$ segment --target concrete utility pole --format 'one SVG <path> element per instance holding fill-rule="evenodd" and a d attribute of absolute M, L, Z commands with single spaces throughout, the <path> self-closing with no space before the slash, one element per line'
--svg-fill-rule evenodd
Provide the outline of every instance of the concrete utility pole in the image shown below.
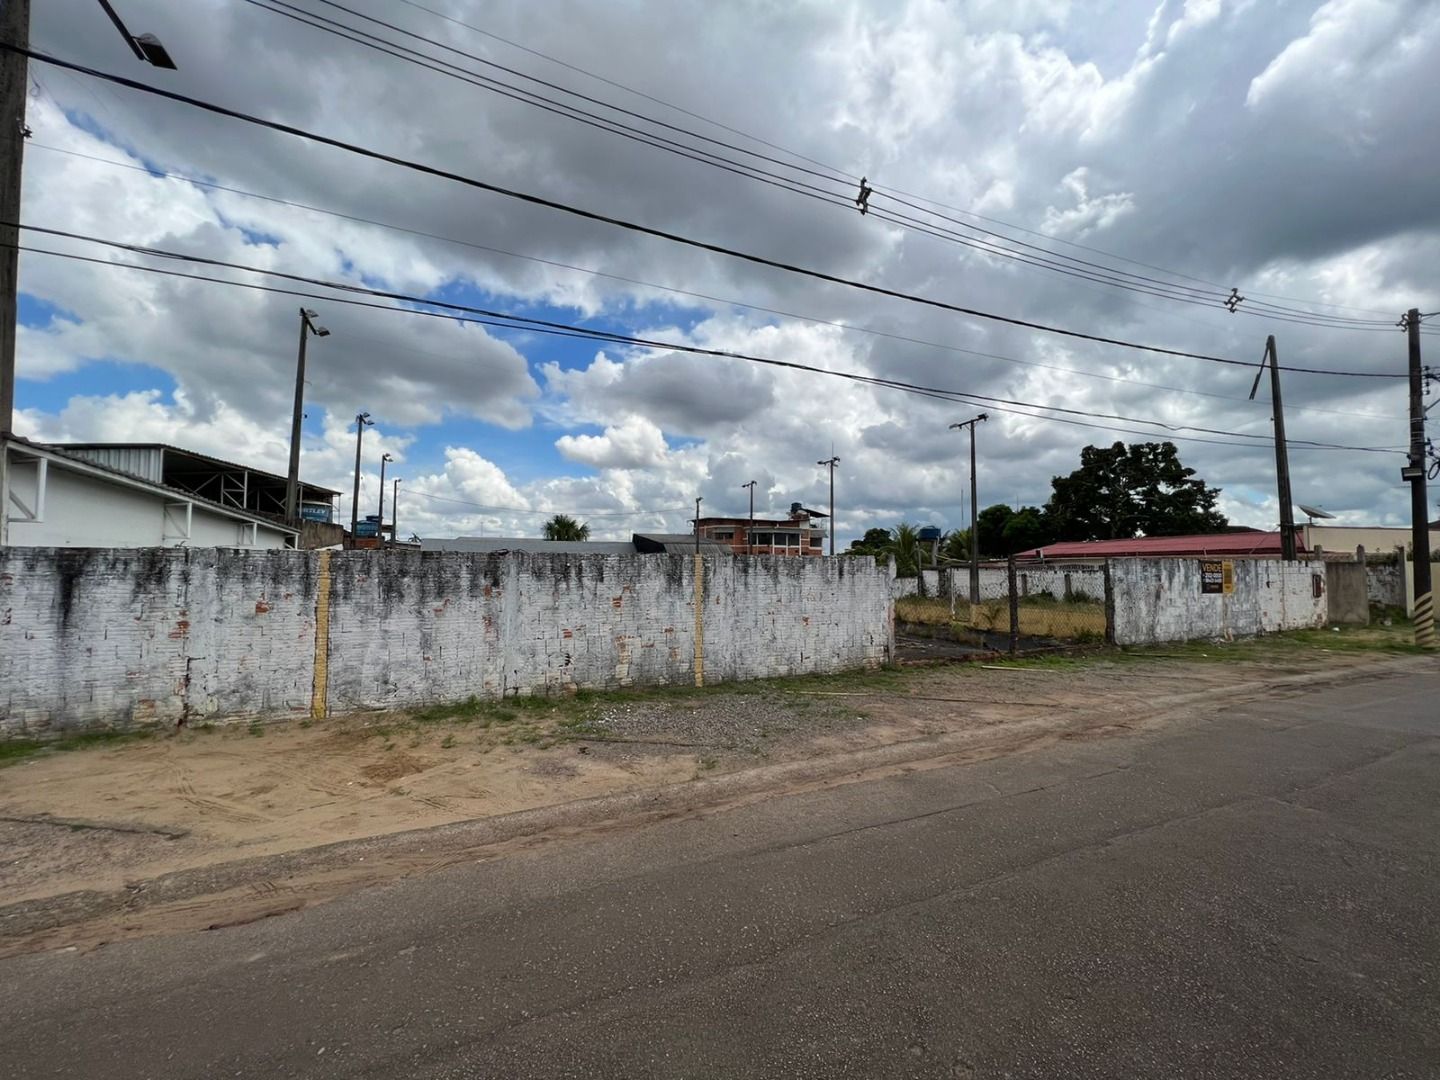
<path fill-rule="evenodd" d="M 15 390 L 15 351 L 18 314 L 18 253 L 19 231 L 15 224 L 20 219 L 22 170 L 25 140 L 29 133 L 25 120 L 28 86 L 28 64 L 26 56 L 6 50 L 0 57 L 0 221 L 11 223 L 0 227 L 0 434 L 12 433 Z M 26 50 L 29 44 L 30 0 L 0 0 L 0 42 Z"/>
<path fill-rule="evenodd" d="M 398 486 L 401 482 L 401 478 L 395 478 L 392 482 L 392 515 L 391 534 L 392 546 L 398 543 Z"/>
<path fill-rule="evenodd" d="M 749 489 L 749 532 L 747 533 L 746 550 L 747 555 L 753 555 L 754 517 L 754 491 L 757 482 L 753 480 L 740 486 Z"/>
<path fill-rule="evenodd" d="M 329 336 L 329 330 L 312 322 L 317 316 L 314 311 L 303 308 L 299 310 L 300 324 L 296 377 L 286 494 L 285 514 L 287 522 L 295 522 L 300 518 L 299 465 L 303 413 L 307 339 L 310 334 L 320 337 Z"/>
<path fill-rule="evenodd" d="M 820 466 L 829 468 L 829 514 L 830 556 L 835 557 L 835 536 L 836 530 L 835 521 L 834 481 L 836 467 L 840 461 L 837 455 L 831 458 L 817 462 Z"/>
<path fill-rule="evenodd" d="M 702 501 L 702 497 L 696 497 L 695 501 L 696 509 L 694 523 L 694 530 L 695 552 L 696 556 L 700 556 L 700 509 Z"/>
<path fill-rule="evenodd" d="M 353 496 L 352 495 L 351 548 L 355 547 L 355 542 L 357 538 L 358 514 L 361 468 L 361 457 L 363 437 L 363 431 L 367 425 L 373 425 L 369 412 L 361 412 L 356 415 L 357 431 L 357 444 L 355 464 Z"/>
<path fill-rule="evenodd" d="M 1407 312 L 1405 320 L 1408 343 L 1410 424 L 1410 446 L 1407 465 L 1402 471 L 1402 477 L 1411 483 L 1412 513 L 1412 540 L 1414 595 L 1413 627 L 1416 644 L 1428 648 L 1436 648 L 1428 520 L 1427 469 L 1427 448 L 1425 434 L 1424 382 L 1420 341 L 1421 314 L 1416 307 Z"/>
<path fill-rule="evenodd" d="M 379 531 L 383 542 L 384 520 L 384 491 L 386 464 L 394 461 L 391 454 L 387 453 L 382 454 L 380 469 L 379 496 L 379 508 L 378 513 L 380 521 L 380 527 Z"/>
<path fill-rule="evenodd" d="M 1271 334 L 1267 339 L 1263 358 L 1249 397 L 1253 400 L 1267 364 L 1270 368 L 1277 477 L 1277 495 L 1280 505 L 1279 525 L 1281 532 L 1282 558 L 1287 561 L 1296 561 L 1296 552 L 1294 510 L 1288 462 L 1288 449 L 1285 431 L 1278 358 L 1275 338 Z"/>
<path fill-rule="evenodd" d="M 977 424 L 988 420 L 988 414 L 982 413 L 969 420 L 950 425 L 951 430 L 968 428 L 970 435 L 970 497 L 971 507 L 969 591 L 971 605 L 978 604 L 980 600 L 979 570 L 978 521 L 978 486 L 977 477 L 975 428 Z"/>

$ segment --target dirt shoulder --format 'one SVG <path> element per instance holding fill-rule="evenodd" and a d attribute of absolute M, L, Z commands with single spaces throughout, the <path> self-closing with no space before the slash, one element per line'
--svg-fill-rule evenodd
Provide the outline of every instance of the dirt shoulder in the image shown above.
<path fill-rule="evenodd" d="M 1354 634 L 991 665 L 966 664 L 690 690 L 594 695 L 345 717 L 318 723 L 189 730 L 144 739 L 90 740 L 75 753 L 48 747 L 0 770 L 0 954 L 107 941 L 142 933 L 228 925 L 317 903 L 348 889 L 590 830 L 609 829 L 884 772 L 1017 752 L 1063 738 L 1101 738 L 1145 728 L 1180 707 L 1195 712 L 1294 686 L 1436 666 L 1434 657 L 1402 657 L 1388 639 Z"/>

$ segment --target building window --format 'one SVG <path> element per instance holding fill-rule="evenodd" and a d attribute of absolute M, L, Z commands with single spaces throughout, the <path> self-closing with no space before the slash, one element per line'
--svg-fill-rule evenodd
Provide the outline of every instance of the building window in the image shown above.
<path fill-rule="evenodd" d="M 733 530 L 720 530 L 713 533 L 714 540 L 732 540 L 734 536 Z"/>

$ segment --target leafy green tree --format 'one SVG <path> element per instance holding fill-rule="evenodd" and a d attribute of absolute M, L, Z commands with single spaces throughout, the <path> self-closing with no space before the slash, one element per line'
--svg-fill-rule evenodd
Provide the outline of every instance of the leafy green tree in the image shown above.
<path fill-rule="evenodd" d="M 979 548 L 982 557 L 998 557 L 1008 554 L 1004 546 L 1004 530 L 1015 512 L 1006 504 L 995 504 L 984 509 L 979 513 L 976 525 L 978 534 Z"/>
<path fill-rule="evenodd" d="M 581 523 L 571 516 L 563 514 L 557 514 L 543 525 L 543 536 L 546 541 L 584 541 L 589 539 L 590 531 L 588 523 Z"/>
<path fill-rule="evenodd" d="M 853 540 L 844 554 L 854 556 L 870 555 L 883 565 L 887 564 L 890 556 L 891 531 L 884 528 L 871 528 L 866 531 L 862 538 Z"/>
<path fill-rule="evenodd" d="M 888 547 L 889 554 L 895 560 L 897 577 L 916 577 L 928 560 L 929 552 L 919 539 L 918 530 L 914 525 L 902 522 L 891 532 Z"/>
<path fill-rule="evenodd" d="M 1011 515 L 1002 532 L 1001 547 L 1006 556 L 1040 547 L 1050 542 L 1049 525 L 1043 510 L 1035 507 L 1026 507 Z"/>
<path fill-rule="evenodd" d="M 1212 533 L 1223 530 L 1229 522 L 1215 507 L 1221 489 L 1211 488 L 1195 477 L 1195 471 L 1183 465 L 1172 442 L 1130 444 L 1116 441 L 1111 447 L 1088 446 L 1081 453 L 1081 467 L 1065 477 L 1052 478 L 1052 494 L 1045 509 L 1050 535 L 1065 540 L 1126 539 L 1140 534 L 1154 536 Z"/>
<path fill-rule="evenodd" d="M 941 546 L 941 555 L 943 559 L 952 562 L 965 562 L 969 560 L 970 544 L 970 529 L 957 529 L 946 534 Z"/>

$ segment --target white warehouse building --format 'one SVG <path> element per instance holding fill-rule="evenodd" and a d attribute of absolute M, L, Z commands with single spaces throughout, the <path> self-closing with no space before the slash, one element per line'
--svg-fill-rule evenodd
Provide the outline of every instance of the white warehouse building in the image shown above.
<path fill-rule="evenodd" d="M 116 548 L 191 546 L 260 549 L 295 547 L 299 533 L 274 517 L 235 504 L 237 500 L 222 501 L 100 462 L 98 454 L 36 443 L 13 435 L 0 438 L 3 466 L 0 470 L 0 546 Z M 260 473 L 269 480 L 284 479 Z"/>

